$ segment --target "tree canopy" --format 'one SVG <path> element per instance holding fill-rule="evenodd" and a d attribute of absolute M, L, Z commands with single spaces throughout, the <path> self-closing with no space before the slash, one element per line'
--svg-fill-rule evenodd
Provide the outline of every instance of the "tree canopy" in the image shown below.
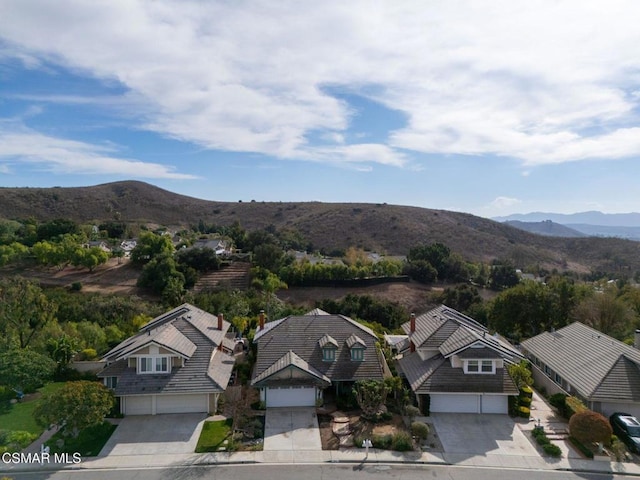
<path fill-rule="evenodd" d="M 56 363 L 51 359 L 44 355 L 38 353 L 29 349 L 11 349 L 0 353 L 0 384 L 18 390 L 29 391 L 33 391 L 51 379 L 56 369 Z"/>

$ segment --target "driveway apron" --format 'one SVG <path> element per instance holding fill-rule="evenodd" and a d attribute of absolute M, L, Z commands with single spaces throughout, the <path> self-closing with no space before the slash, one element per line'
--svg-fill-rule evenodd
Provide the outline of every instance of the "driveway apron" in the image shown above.
<path fill-rule="evenodd" d="M 100 456 L 115 455 L 132 455 L 173 454 L 194 453 L 206 414 L 198 413 L 196 414 L 174 414 L 130 416 L 123 418 L 113 434 L 100 452 Z"/>
<path fill-rule="evenodd" d="M 322 451 L 318 421 L 315 408 L 302 407 L 294 408 L 268 408 L 266 412 L 265 425 L 264 451 Z"/>
<path fill-rule="evenodd" d="M 537 450 L 525 436 L 513 419 L 506 415 L 486 414 L 432 413 L 431 417 L 445 453 L 493 455 L 539 456 Z"/>

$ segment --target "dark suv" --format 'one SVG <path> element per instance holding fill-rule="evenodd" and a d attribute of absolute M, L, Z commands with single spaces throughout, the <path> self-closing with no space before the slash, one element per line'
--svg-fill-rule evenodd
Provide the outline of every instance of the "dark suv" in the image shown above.
<path fill-rule="evenodd" d="M 640 422 L 633 416 L 626 413 L 618 412 L 610 415 L 610 421 L 614 434 L 627 445 L 630 450 L 635 453 L 640 453 Z"/>

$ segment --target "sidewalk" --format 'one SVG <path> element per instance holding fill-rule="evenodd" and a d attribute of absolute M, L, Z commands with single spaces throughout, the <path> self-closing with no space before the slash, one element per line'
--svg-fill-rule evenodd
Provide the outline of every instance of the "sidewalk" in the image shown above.
<path fill-rule="evenodd" d="M 629 463 L 605 462 L 570 458 L 554 459 L 548 458 L 499 455 L 477 455 L 416 452 L 403 453 L 384 450 L 370 449 L 367 460 L 363 449 L 350 449 L 342 451 L 313 451 L 227 452 L 196 454 L 154 455 L 112 455 L 87 459 L 78 464 L 30 463 L 10 464 L 0 463 L 0 472 L 7 473 L 14 471 L 46 471 L 68 469 L 106 469 L 164 467 L 185 467 L 199 465 L 215 465 L 252 463 L 273 464 L 371 463 L 391 464 L 396 463 L 421 464 L 458 465 L 481 467 L 493 467 L 529 470 L 568 470 L 580 472 L 614 473 L 640 476 L 640 465 Z"/>

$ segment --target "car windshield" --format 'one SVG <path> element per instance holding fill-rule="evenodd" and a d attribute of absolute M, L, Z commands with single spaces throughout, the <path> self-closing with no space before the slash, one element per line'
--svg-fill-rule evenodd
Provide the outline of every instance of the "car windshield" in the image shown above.
<path fill-rule="evenodd" d="M 629 426 L 628 429 L 629 435 L 632 436 L 636 437 L 640 437 L 640 427 L 636 426 Z"/>

